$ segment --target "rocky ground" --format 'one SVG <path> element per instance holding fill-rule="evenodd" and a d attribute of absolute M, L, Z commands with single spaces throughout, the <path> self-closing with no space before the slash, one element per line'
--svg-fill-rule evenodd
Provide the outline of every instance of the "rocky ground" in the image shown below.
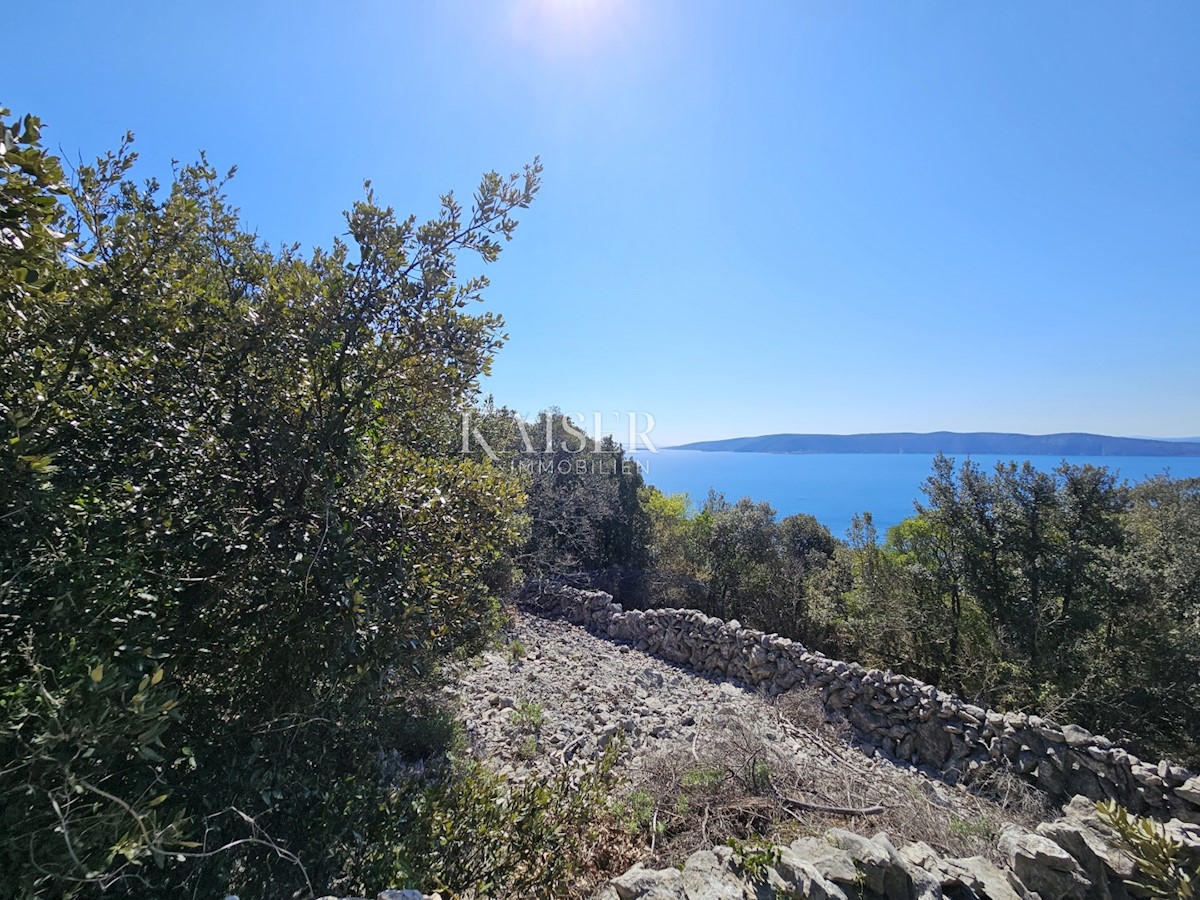
<path fill-rule="evenodd" d="M 699 676 L 623 645 L 602 639 L 560 619 L 545 619 L 518 612 L 503 648 L 486 653 L 479 662 L 464 671 L 461 683 L 462 715 L 473 751 L 507 775 L 518 778 L 545 773 L 571 760 L 593 758 L 620 732 L 627 746 L 618 767 L 625 775 L 637 770 L 651 756 L 663 753 L 690 755 L 693 745 L 716 736 L 735 723 L 746 725 L 801 759 L 811 751 L 765 699 L 737 685 Z"/>
<path fill-rule="evenodd" d="M 461 713 L 473 752 L 505 774 L 518 779 L 546 773 L 572 760 L 593 758 L 620 733 L 626 745 L 618 766 L 620 773 L 632 777 L 661 755 L 691 757 L 733 733 L 743 737 L 746 731 L 800 764 L 842 757 L 836 749 L 819 745 L 810 731 L 787 718 L 773 701 L 737 683 L 701 676 L 621 644 L 594 636 L 567 621 L 517 612 L 505 643 L 464 669 L 460 684 Z M 859 764 L 869 767 L 891 764 L 862 757 Z M 941 788 L 929 781 L 929 791 Z"/>
<path fill-rule="evenodd" d="M 849 744 L 848 731 L 826 723 L 814 698 L 801 689 L 776 701 L 734 682 L 701 676 L 556 618 L 546 618 L 517 611 L 505 641 L 460 672 L 460 712 L 472 751 L 510 779 L 538 778 L 564 765 L 594 758 L 615 738 L 624 741 L 616 772 L 625 777 L 626 793 L 638 795 L 662 824 L 642 822 L 658 863 L 675 864 L 699 847 L 722 841 L 756 815 L 790 835 L 818 833 L 831 826 L 886 827 L 910 840 L 922 840 L 948 852 L 989 854 L 1005 821 L 1029 815 L 1027 790 L 1007 809 L 913 767 L 898 765 L 874 751 L 865 753 Z M 690 791 L 691 816 L 680 811 L 678 797 L 703 782 L 708 791 Z M 690 821 L 702 814 L 711 814 L 707 824 Z"/>
<path fill-rule="evenodd" d="M 967 788 L 948 785 L 934 771 L 891 761 L 878 750 L 855 747 L 849 727 L 828 721 L 811 688 L 800 687 L 774 700 L 734 681 L 705 677 L 558 619 L 517 611 L 504 641 L 459 671 L 458 702 L 472 752 L 512 780 L 538 778 L 569 765 L 596 758 L 614 739 L 622 749 L 615 769 L 623 778 L 624 807 L 634 839 L 641 842 L 640 864 L 600 887 L 596 896 L 608 900 L 707 900 L 779 896 L 830 898 L 1043 900 L 1128 897 L 1123 880 L 1137 873 L 1132 859 L 1114 845 L 1114 834 L 1097 820 L 1094 803 L 1078 796 L 1062 810 L 1048 808 L 1040 793 L 1015 776 Z M 1173 820 L 1167 831 L 1193 848 L 1200 847 L 1200 828 Z M 751 845 L 737 840 L 752 831 L 766 838 Z"/>

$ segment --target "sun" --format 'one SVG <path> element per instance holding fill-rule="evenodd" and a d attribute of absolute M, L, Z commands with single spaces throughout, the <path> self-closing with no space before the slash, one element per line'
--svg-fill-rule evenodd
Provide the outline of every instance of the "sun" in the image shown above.
<path fill-rule="evenodd" d="M 556 55 L 560 53 L 585 53 L 600 50 L 630 24 L 631 0 L 517 0 L 513 5 L 512 23 L 514 36 L 522 43 Z"/>

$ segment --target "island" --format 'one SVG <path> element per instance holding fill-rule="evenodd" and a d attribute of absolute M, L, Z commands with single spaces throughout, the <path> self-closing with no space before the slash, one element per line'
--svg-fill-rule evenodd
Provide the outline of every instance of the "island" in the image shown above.
<path fill-rule="evenodd" d="M 940 431 L 928 433 L 798 434 L 777 434 L 693 442 L 669 448 L 679 450 L 774 453 L 817 454 L 843 453 L 852 454 L 943 454 L 952 455 L 975 454 L 1030 456 L 1123 456 L 1200 457 L 1200 442 L 1111 436 L 1082 433 L 1061 433 L 1042 435 L 988 432 L 958 432 Z"/>

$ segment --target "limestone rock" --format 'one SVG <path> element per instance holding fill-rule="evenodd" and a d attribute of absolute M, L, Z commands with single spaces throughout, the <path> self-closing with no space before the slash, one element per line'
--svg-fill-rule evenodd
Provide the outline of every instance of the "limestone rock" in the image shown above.
<path fill-rule="evenodd" d="M 1024 886 L 1044 897 L 1054 897 L 1060 900 L 1085 900 L 1090 894 L 1092 884 L 1074 858 L 1056 843 L 1041 835 L 1021 832 L 1015 828 L 1002 833 L 999 843 L 999 850 L 1006 856 L 1015 875 Z"/>
<path fill-rule="evenodd" d="M 791 844 L 790 849 L 796 857 L 815 868 L 824 879 L 843 885 L 854 885 L 858 877 L 858 871 L 852 856 L 848 851 L 835 846 L 825 839 L 808 837 L 798 839 Z"/>
<path fill-rule="evenodd" d="M 942 888 L 948 892 L 964 886 L 982 900 L 1025 900 L 1014 888 L 1005 873 L 989 860 L 980 856 L 944 859 L 939 865 L 939 870 L 942 874 Z M 955 896 L 961 896 L 960 890 Z"/>
<path fill-rule="evenodd" d="M 907 844 L 899 850 L 901 857 L 910 864 L 916 867 L 928 870 L 935 869 L 939 860 L 937 853 L 925 842 L 920 841 Z"/>
<path fill-rule="evenodd" d="M 677 869 L 650 870 L 636 865 L 627 872 L 617 878 L 611 880 L 610 884 L 619 900 L 689 900 L 685 891 L 683 874 Z"/>
<path fill-rule="evenodd" d="M 941 900 L 942 894 L 940 880 L 929 872 L 911 864 L 896 848 L 886 833 L 879 832 L 870 839 L 889 854 L 889 864 L 885 877 L 883 894 L 887 900 Z"/>
<path fill-rule="evenodd" d="M 831 844 L 848 852 L 853 859 L 856 866 L 861 872 L 867 888 L 878 893 L 883 893 L 887 872 L 891 861 L 888 851 L 869 839 L 840 828 L 833 828 L 826 833 L 826 838 Z"/>
<path fill-rule="evenodd" d="M 1194 776 L 1186 780 L 1181 786 L 1174 788 L 1175 795 L 1195 805 L 1200 806 L 1200 776 Z"/>
<path fill-rule="evenodd" d="M 728 860 L 724 860 L 712 850 L 699 850 L 692 854 L 685 863 L 682 874 L 682 883 L 687 900 L 742 900 L 744 893 L 744 883 L 728 866 Z"/>
<path fill-rule="evenodd" d="M 834 880 L 821 871 L 819 867 L 801 853 L 796 852 L 794 843 L 791 847 L 781 847 L 779 861 L 772 867 L 788 889 L 799 896 L 813 900 L 847 900 L 847 895 Z M 852 862 L 849 870 L 854 871 Z"/>
<path fill-rule="evenodd" d="M 1137 867 L 1127 854 L 1106 841 L 1095 831 L 1083 825 L 1061 820 L 1053 823 L 1043 823 L 1036 828 L 1039 834 L 1051 840 L 1071 855 L 1080 866 L 1092 885 L 1093 895 L 1101 900 L 1120 900 L 1129 896 L 1122 881 L 1133 877 Z"/>
<path fill-rule="evenodd" d="M 1068 746 L 1072 748 L 1077 748 L 1087 746 L 1093 744 L 1095 739 L 1091 733 L 1082 727 L 1072 724 L 1067 724 L 1062 727 L 1062 732 Z"/>

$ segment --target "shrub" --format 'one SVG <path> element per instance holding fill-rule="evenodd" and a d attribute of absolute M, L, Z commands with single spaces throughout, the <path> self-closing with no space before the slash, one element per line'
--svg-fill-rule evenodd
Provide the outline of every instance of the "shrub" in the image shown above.
<path fill-rule="evenodd" d="M 726 771 L 710 766 L 700 766 L 684 772 L 680 779 L 680 785 L 684 788 L 713 788 L 720 785 L 726 778 Z"/>
<path fill-rule="evenodd" d="M 523 642 L 517 639 L 510 640 L 505 648 L 510 661 L 517 662 L 525 658 L 527 654 L 526 648 Z"/>
<path fill-rule="evenodd" d="M 537 738 L 533 735 L 527 735 L 522 741 L 518 748 L 518 756 L 522 759 L 527 760 L 531 760 L 537 756 L 538 746 Z"/>
<path fill-rule="evenodd" d="M 538 703 L 534 701 L 523 700 L 518 703 L 515 708 L 510 720 L 514 726 L 521 730 L 536 731 L 540 729 L 544 723 L 545 719 L 543 707 Z"/>
<path fill-rule="evenodd" d="M 474 761 L 459 761 L 451 777 L 436 785 L 402 786 L 391 793 L 379 818 L 386 833 L 373 841 L 360 882 L 395 885 L 457 896 L 469 891 L 480 897 L 560 897 L 583 872 L 583 867 L 608 822 L 611 771 L 619 748 L 614 744 L 588 768 L 561 771 L 551 778 L 513 786 Z"/>
<path fill-rule="evenodd" d="M 734 852 L 735 861 L 752 881 L 765 881 L 767 877 L 767 869 L 779 863 L 781 855 L 781 847 L 757 841 L 745 841 L 735 838 L 727 840 L 727 844 Z"/>
<path fill-rule="evenodd" d="M 616 812 L 621 819 L 627 831 L 632 834 L 650 833 L 653 829 L 661 833 L 662 825 L 656 821 L 656 802 L 654 796 L 643 790 L 636 790 L 629 793 L 621 802 L 616 805 Z"/>
<path fill-rule="evenodd" d="M 1132 815 L 1114 801 L 1096 803 L 1100 819 L 1115 830 L 1126 850 L 1134 857 L 1144 881 L 1126 881 L 1127 885 L 1137 896 L 1171 898 L 1190 900 L 1197 896 L 1197 886 L 1200 882 L 1200 860 L 1190 857 L 1184 846 L 1168 837 L 1162 825 L 1150 819 Z"/>
<path fill-rule="evenodd" d="M 354 819 L 379 806 L 378 756 L 407 739 L 396 723 L 436 681 L 441 660 L 482 645 L 493 629 L 520 533 L 520 485 L 483 456 L 463 456 L 455 420 L 502 341 L 500 317 L 472 310 L 487 281 L 457 277 L 457 253 L 494 261 L 538 188 L 539 164 L 512 178 L 486 175 L 469 211 L 447 194 L 437 217 L 421 225 L 377 204 L 371 191 L 347 214 L 349 240 L 303 256 L 297 247 L 268 248 L 244 228 L 222 193 L 227 179 L 204 160 L 177 168 L 170 186 L 134 182 L 129 140 L 67 183 L 58 162 L 40 146 L 37 119 L 11 120 L 3 110 L 0 126 L 0 444 L 0 897 L 133 893 L 271 896 L 316 889 L 339 876 L 335 847 L 354 845 Z"/>

